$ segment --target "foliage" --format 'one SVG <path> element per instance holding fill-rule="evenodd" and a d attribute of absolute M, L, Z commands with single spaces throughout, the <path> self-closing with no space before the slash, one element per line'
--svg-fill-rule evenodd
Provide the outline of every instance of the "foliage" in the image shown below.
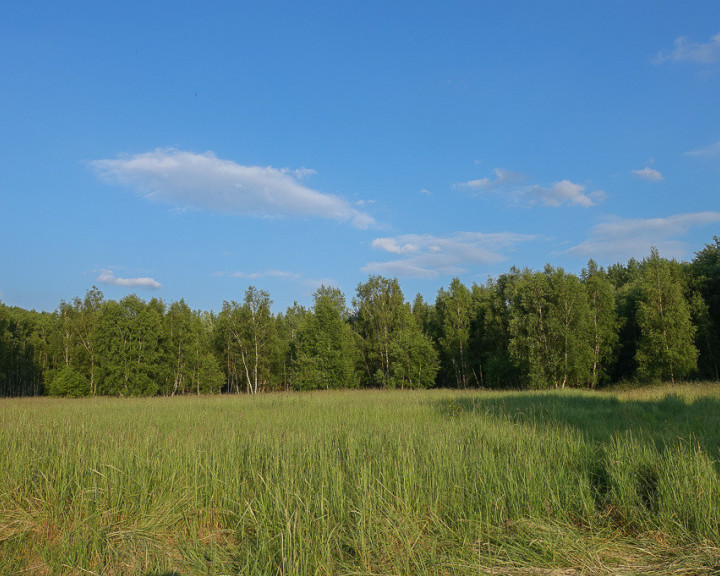
<path fill-rule="evenodd" d="M 699 352 L 699 362 L 700 376 L 709 378 L 720 379 L 720 237 L 715 236 L 712 243 L 706 245 L 701 251 L 697 252 L 689 267 L 689 272 L 697 293 L 691 296 L 693 319 L 698 329 L 696 342 Z"/>
<path fill-rule="evenodd" d="M 69 366 L 65 366 L 55 373 L 50 373 L 49 381 L 46 387 L 47 395 L 56 396 L 81 397 L 90 395 L 90 384 L 84 375 L 74 370 Z"/>
<path fill-rule="evenodd" d="M 616 291 L 607 274 L 603 269 L 598 267 L 594 260 L 589 260 L 587 269 L 583 269 L 582 280 L 587 294 L 590 316 L 590 342 L 592 350 L 592 359 L 593 365 L 590 385 L 593 389 L 599 384 L 608 381 L 608 371 L 618 340 L 619 319 L 616 310 Z"/>
<path fill-rule="evenodd" d="M 695 327 L 691 321 L 690 310 L 683 293 L 682 283 L 677 263 L 661 259 L 657 250 L 653 248 L 650 256 L 644 262 L 639 285 L 641 296 L 638 306 L 638 323 L 641 333 L 636 358 L 640 377 L 644 379 L 657 379 L 668 378 L 674 383 L 676 377 L 682 378 L 696 369 L 698 352 L 694 344 Z"/>
<path fill-rule="evenodd" d="M 352 301 L 356 311 L 352 319 L 353 326 L 359 338 L 366 385 L 382 388 L 424 387 L 434 383 L 437 370 L 437 355 L 429 339 L 415 321 L 410 306 L 406 304 L 397 279 L 389 279 L 379 276 L 370 276 L 367 282 L 358 285 L 356 298 Z"/>
<path fill-rule="evenodd" d="M 0 305 L 0 396 L 41 395 L 173 395 L 365 387 L 390 388 L 549 388 L 578 387 L 599 388 L 623 381 L 719 377 L 720 368 L 720 238 L 716 238 L 687 263 L 665 260 L 654 248 L 648 258 L 601 268 L 592 259 L 579 277 L 548 265 L 541 271 L 513 269 L 495 279 L 468 287 L 455 277 L 430 304 L 417 294 L 412 304 L 406 302 L 397 279 L 372 276 L 358 286 L 349 312 L 342 291 L 322 286 L 310 311 L 296 304 L 275 315 L 269 293 L 250 285 L 241 301 L 226 301 L 218 314 L 193 310 L 182 300 L 168 304 L 154 298 L 147 303 L 133 293 L 118 301 L 109 300 L 94 286 L 83 296 L 60 302 L 55 313 L 41 313 Z"/>
<path fill-rule="evenodd" d="M 275 326 L 270 310 L 272 302 L 267 292 L 251 286 L 246 290 L 243 304 L 234 301 L 225 302 L 218 318 L 219 339 L 226 363 L 229 387 L 235 392 L 239 391 L 240 382 L 244 382 L 246 391 L 252 394 L 270 386 L 270 375 L 269 371 L 276 344 Z"/>
<path fill-rule="evenodd" d="M 522 388 L 526 381 L 522 369 L 512 357 L 510 349 L 510 325 L 512 301 L 516 283 L 520 276 L 520 271 L 514 269 L 508 274 L 501 275 L 496 281 L 491 279 L 483 286 L 473 285 L 472 291 L 474 311 L 469 345 L 472 351 L 473 363 L 473 377 L 482 387 L 495 388 Z"/>
<path fill-rule="evenodd" d="M 359 358 L 354 336 L 347 320 L 348 314 L 345 303 L 345 298 L 341 291 L 335 288 L 321 286 L 314 294 L 315 303 L 312 312 L 305 316 L 296 336 L 296 355 L 293 382 L 296 389 L 323 389 L 352 388 L 358 385 L 356 370 Z"/>
<path fill-rule="evenodd" d="M 519 278 L 515 288 L 510 324 L 510 351 L 514 358 L 526 370 L 530 385 L 534 388 L 581 386 L 591 382 L 592 373 L 591 322 L 586 289 L 576 276 L 566 274 L 563 270 L 546 266 L 544 273 L 525 271 Z"/>
<path fill-rule="evenodd" d="M 438 293 L 435 306 L 440 337 L 438 342 L 442 360 L 442 370 L 440 377 L 443 382 L 458 388 L 468 388 L 471 384 L 478 385 L 477 379 L 473 379 L 469 354 L 469 345 L 472 316 L 472 299 L 471 292 L 463 285 L 459 279 L 455 278 L 451 283 L 448 290 L 441 289 Z"/>

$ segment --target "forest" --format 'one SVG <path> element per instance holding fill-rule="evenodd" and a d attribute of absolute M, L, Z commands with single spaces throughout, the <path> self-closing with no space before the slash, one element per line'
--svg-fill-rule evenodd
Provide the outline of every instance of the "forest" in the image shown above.
<path fill-rule="evenodd" d="M 591 259 L 579 276 L 547 264 L 542 271 L 515 268 L 482 284 L 465 285 L 457 278 L 439 291 L 433 304 L 418 295 L 412 303 L 406 301 L 398 280 L 374 275 L 358 285 L 350 303 L 340 289 L 323 286 L 314 293 L 312 308 L 296 305 L 274 315 L 269 293 L 250 285 L 242 300 L 225 301 L 220 312 L 194 311 L 182 300 L 168 304 L 156 298 L 146 301 L 133 294 L 116 301 L 106 299 L 98 287 L 61 304 L 50 314 L 0 304 L 0 396 L 140 396 L 231 393 L 349 388 L 450 388 L 525 389 L 597 388 L 624 381 L 650 382 L 660 380 L 719 380 L 720 344 L 720 237 L 715 237 L 687 263 L 663 258 L 654 247 L 646 258 L 601 268 Z"/>

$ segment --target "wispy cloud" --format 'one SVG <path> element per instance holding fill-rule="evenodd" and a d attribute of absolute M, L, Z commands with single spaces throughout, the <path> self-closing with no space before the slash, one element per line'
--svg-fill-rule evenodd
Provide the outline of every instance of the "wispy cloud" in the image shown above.
<path fill-rule="evenodd" d="M 560 206 L 565 204 L 573 206 L 589 207 L 593 206 L 605 199 L 605 191 L 597 190 L 589 193 L 585 193 L 586 186 L 574 183 L 568 180 L 563 180 L 555 183 L 548 187 L 538 186 L 534 186 L 525 193 L 528 198 L 540 203 L 549 206 Z"/>
<path fill-rule="evenodd" d="M 383 262 L 370 262 L 361 269 L 364 273 L 417 278 L 435 278 L 441 275 L 450 275 L 465 272 L 470 266 L 496 264 L 505 261 L 508 253 L 518 244 L 536 239 L 533 235 L 510 233 L 459 232 L 445 236 L 409 234 L 375 239 L 372 244 L 374 249 L 402 257 Z"/>
<path fill-rule="evenodd" d="M 104 180 L 136 189 L 143 197 L 187 209 L 209 209 L 224 213 L 277 217 L 295 216 L 324 218 L 339 221 L 348 221 L 358 228 L 367 228 L 376 224 L 372 216 L 352 206 L 341 197 L 316 191 L 299 182 L 315 173 L 311 169 L 302 168 L 294 171 L 269 167 L 245 166 L 232 161 L 218 158 L 211 152 L 200 154 L 174 149 L 157 149 L 151 152 L 116 158 L 92 161 L 90 165 Z"/>
<path fill-rule="evenodd" d="M 691 229 L 720 222 L 720 212 L 708 212 L 673 215 L 665 218 L 631 219 L 612 217 L 591 228 L 588 239 L 568 250 L 571 255 L 623 262 L 632 257 L 637 258 L 642 257 L 648 253 L 651 246 L 656 246 L 663 257 L 683 259 L 687 254 L 688 248 L 682 238 Z"/>
<path fill-rule="evenodd" d="M 659 181 L 663 180 L 662 174 L 658 171 L 650 167 L 646 167 L 638 170 L 631 170 L 632 174 L 638 178 L 651 181 Z"/>
<path fill-rule="evenodd" d="M 486 192 L 503 189 L 509 186 L 515 186 L 527 180 L 526 176 L 520 173 L 500 168 L 494 168 L 494 178 L 486 177 L 456 184 L 456 186 L 473 189 L 479 192 Z"/>
<path fill-rule="evenodd" d="M 720 140 L 711 145 L 706 147 L 686 152 L 685 155 L 690 156 L 700 157 L 707 158 L 720 158 Z"/>
<path fill-rule="evenodd" d="M 316 290 L 322 286 L 336 286 L 339 284 L 333 279 L 328 277 L 316 278 L 309 278 L 300 273 L 284 270 L 270 269 L 256 272 L 238 271 L 229 272 L 227 271 L 216 271 L 212 276 L 247 280 L 253 282 L 257 281 L 260 282 L 266 281 L 271 284 L 274 281 L 284 282 L 285 281 L 290 282 L 295 286 L 303 287 L 303 291 L 297 295 L 305 297 L 309 296 Z"/>
<path fill-rule="evenodd" d="M 539 204 L 554 207 L 565 205 L 587 207 L 591 207 L 605 199 L 605 193 L 600 189 L 587 194 L 585 186 L 566 179 L 547 185 L 525 184 L 527 177 L 520 173 L 497 168 L 494 171 L 495 178 L 486 177 L 456 184 L 455 186 L 470 189 L 478 193 L 497 193 L 516 203 L 530 206 Z"/>
<path fill-rule="evenodd" d="M 668 54 L 660 52 L 652 61 L 656 64 L 662 64 L 668 62 L 687 62 L 705 64 L 712 63 L 720 60 L 720 32 L 705 43 L 694 42 L 685 37 L 679 37 L 674 42 L 674 49 Z"/>
<path fill-rule="evenodd" d="M 101 270 L 96 279 L 99 283 L 115 286 L 137 288 L 141 288 L 158 289 L 162 288 L 162 284 L 154 279 L 147 277 L 125 278 L 115 276 L 112 270 Z"/>
<path fill-rule="evenodd" d="M 265 270 L 267 271 L 253 272 L 246 272 L 240 271 L 225 273 L 220 272 L 215 274 L 221 276 L 228 276 L 233 278 L 252 279 L 250 280 L 269 278 L 274 278 L 296 280 L 301 278 L 300 274 L 292 272 L 280 270 Z"/>

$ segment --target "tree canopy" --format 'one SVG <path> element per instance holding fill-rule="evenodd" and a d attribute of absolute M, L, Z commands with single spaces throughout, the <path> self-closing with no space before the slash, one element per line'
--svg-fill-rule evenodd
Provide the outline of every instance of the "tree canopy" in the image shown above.
<path fill-rule="evenodd" d="M 543 271 L 513 269 L 483 284 L 464 285 L 458 277 L 438 291 L 434 304 L 417 295 L 412 305 L 406 301 L 397 279 L 371 275 L 357 286 L 350 309 L 341 290 L 323 285 L 315 293 L 311 310 L 295 305 L 275 315 L 269 293 L 249 285 L 242 299 L 225 301 L 219 313 L 192 310 L 185 302 L 145 301 L 133 293 L 117 301 L 109 300 L 94 286 L 83 296 L 60 302 L 54 313 L 41 313 L 0 305 L 0 396 L 51 394 L 64 396 L 205 394 L 363 387 L 396 388 L 458 387 L 513 388 L 597 387 L 623 380 L 682 379 L 718 379 L 720 359 L 720 239 L 716 237 L 688 263 L 664 259 L 654 247 L 647 258 L 601 268 L 592 259 L 578 276 L 547 264 Z"/>

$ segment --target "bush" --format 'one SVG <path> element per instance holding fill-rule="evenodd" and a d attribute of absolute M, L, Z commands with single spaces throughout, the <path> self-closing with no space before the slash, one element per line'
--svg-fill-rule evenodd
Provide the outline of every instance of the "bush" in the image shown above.
<path fill-rule="evenodd" d="M 47 386 L 47 394 L 54 396 L 64 396 L 75 397 L 86 396 L 90 394 L 90 387 L 88 379 L 82 374 L 74 370 L 70 366 L 66 366 L 61 369 L 52 375 Z"/>

